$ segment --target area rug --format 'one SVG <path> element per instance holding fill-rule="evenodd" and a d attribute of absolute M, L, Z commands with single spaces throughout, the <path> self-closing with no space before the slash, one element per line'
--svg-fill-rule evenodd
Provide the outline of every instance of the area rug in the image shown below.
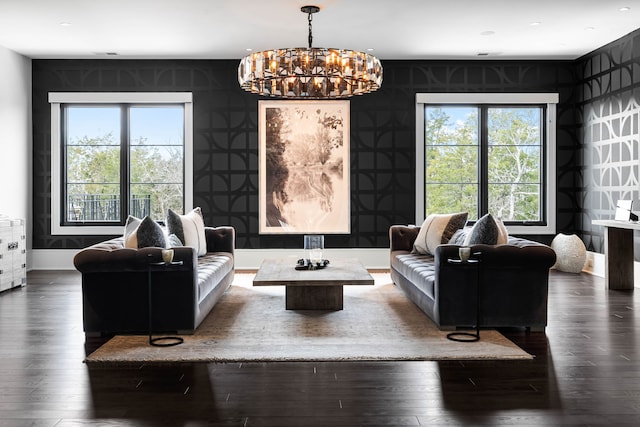
<path fill-rule="evenodd" d="M 375 273 L 375 286 L 344 286 L 344 309 L 340 311 L 285 310 L 284 286 L 252 287 L 253 274 L 237 274 L 231 287 L 210 313 L 193 335 L 184 335 L 184 344 L 172 347 L 155 347 L 148 345 L 148 336 L 116 336 L 87 357 L 86 363 L 241 362 L 308 361 L 368 361 L 487 360 L 532 359 L 530 355 L 495 330 L 482 330 L 480 341 L 468 343 L 454 342 L 446 338 L 447 332 L 438 330 L 434 323 L 393 285 L 388 274 Z"/>

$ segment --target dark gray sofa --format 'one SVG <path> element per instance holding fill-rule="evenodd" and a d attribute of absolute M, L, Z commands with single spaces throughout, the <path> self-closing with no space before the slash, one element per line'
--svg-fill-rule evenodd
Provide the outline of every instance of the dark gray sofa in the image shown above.
<path fill-rule="evenodd" d="M 472 245 L 472 253 L 481 252 L 480 309 L 480 326 L 486 328 L 521 327 L 543 332 L 547 324 L 547 303 L 549 270 L 555 262 L 555 252 L 548 246 L 528 240 L 509 236 L 508 245 Z M 476 267 L 450 263 L 448 259 L 458 259 L 458 245 L 443 244 L 437 247 L 434 256 L 412 253 L 413 244 L 421 227 L 394 225 L 389 229 L 391 278 L 396 285 L 403 290 L 407 297 L 431 318 L 441 330 L 451 330 L 476 326 L 476 292 L 477 272 Z"/>
<path fill-rule="evenodd" d="M 123 236 L 82 249 L 74 256 L 74 265 L 82 274 L 83 322 L 86 336 L 110 336 L 116 334 L 148 334 L 148 276 L 150 263 L 161 262 L 161 248 L 148 248 L 136 249 L 124 248 Z M 175 247 L 174 261 L 183 261 L 182 265 L 167 267 L 161 266 L 152 266 L 151 278 L 152 290 L 152 322 L 154 332 L 192 334 L 231 284 L 234 277 L 235 230 L 232 226 L 219 227 L 205 227 L 207 254 L 199 258 L 193 247 Z"/>

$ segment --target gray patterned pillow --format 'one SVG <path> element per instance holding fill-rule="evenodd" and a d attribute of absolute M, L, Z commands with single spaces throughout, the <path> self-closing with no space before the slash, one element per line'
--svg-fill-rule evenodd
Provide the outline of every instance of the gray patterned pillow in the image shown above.
<path fill-rule="evenodd" d="M 468 246 L 478 244 L 496 245 L 500 236 L 500 230 L 496 222 L 491 214 L 487 213 L 474 224 L 464 241 L 463 246 Z"/>
<path fill-rule="evenodd" d="M 183 246 L 183 244 L 181 240 L 174 234 L 170 234 L 168 237 L 168 247 L 179 247 Z"/>
<path fill-rule="evenodd" d="M 467 228 L 460 229 L 456 231 L 450 240 L 449 243 L 450 244 L 456 245 L 463 246 L 467 235 L 468 235 L 471 230 L 471 227 L 465 227 Z"/>
<path fill-rule="evenodd" d="M 133 216 L 129 216 L 125 225 L 125 231 L 124 235 L 125 243 L 125 247 L 137 249 L 147 247 L 166 247 L 166 240 L 162 228 L 148 216 L 141 220 Z"/>

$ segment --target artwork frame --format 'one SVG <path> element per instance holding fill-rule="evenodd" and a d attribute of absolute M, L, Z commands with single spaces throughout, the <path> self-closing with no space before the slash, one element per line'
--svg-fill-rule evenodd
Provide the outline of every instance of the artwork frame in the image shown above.
<path fill-rule="evenodd" d="M 259 118 L 259 234 L 349 234 L 351 229 L 350 194 L 350 101 L 280 101 L 262 100 L 258 102 Z"/>

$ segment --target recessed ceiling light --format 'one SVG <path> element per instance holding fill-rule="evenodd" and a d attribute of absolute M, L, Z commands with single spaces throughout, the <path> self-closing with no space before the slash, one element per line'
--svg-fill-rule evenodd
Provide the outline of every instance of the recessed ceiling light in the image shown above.
<path fill-rule="evenodd" d="M 61 22 L 59 25 L 63 27 L 67 27 L 73 25 L 69 22 Z"/>
<path fill-rule="evenodd" d="M 631 7 L 625 6 L 626 7 L 621 7 L 619 10 L 619 11 L 624 12 L 630 11 L 631 9 Z"/>
<path fill-rule="evenodd" d="M 594 31 L 595 29 L 595 27 L 591 26 L 590 27 L 586 27 L 585 30 L 586 31 Z"/>
<path fill-rule="evenodd" d="M 372 52 L 376 49 L 372 48 L 367 48 L 366 50 L 369 52 Z"/>
<path fill-rule="evenodd" d="M 535 22 L 531 22 L 530 25 L 531 26 L 539 26 L 543 23 L 539 21 L 533 21 Z"/>
<path fill-rule="evenodd" d="M 245 51 L 250 52 L 254 51 L 253 50 L 252 48 L 246 48 Z"/>
<path fill-rule="evenodd" d="M 495 31 L 489 30 L 485 31 L 484 31 L 480 33 L 480 35 L 485 36 L 490 36 L 495 34 Z"/>

